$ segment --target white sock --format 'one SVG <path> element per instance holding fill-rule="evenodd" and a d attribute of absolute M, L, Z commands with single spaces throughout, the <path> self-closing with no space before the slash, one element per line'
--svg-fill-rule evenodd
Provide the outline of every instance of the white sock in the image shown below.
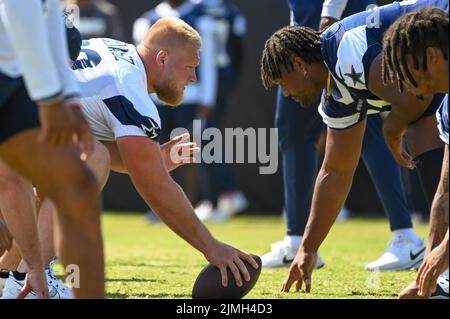
<path fill-rule="evenodd" d="M 419 243 L 420 239 L 417 236 L 413 228 L 407 228 L 405 229 L 400 229 L 393 231 L 394 239 L 401 238 L 409 240 L 415 243 Z"/>
<path fill-rule="evenodd" d="M 300 247 L 302 239 L 302 236 L 289 236 L 289 235 L 285 237 L 284 240 L 285 245 L 287 245 L 295 249 L 297 249 Z"/>

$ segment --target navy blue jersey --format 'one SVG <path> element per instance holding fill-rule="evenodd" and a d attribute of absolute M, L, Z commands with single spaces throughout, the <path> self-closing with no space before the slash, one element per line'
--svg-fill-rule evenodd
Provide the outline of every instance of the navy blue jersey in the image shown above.
<path fill-rule="evenodd" d="M 356 14 L 336 23 L 324 32 L 321 36 L 324 61 L 335 81 L 335 85 L 332 88 L 330 98 L 322 103 L 319 110 L 326 124 L 332 128 L 343 129 L 353 126 L 363 120 L 367 115 L 390 109 L 390 105 L 370 92 L 367 87 L 370 67 L 373 61 L 382 52 L 382 38 L 384 33 L 397 18 L 406 13 L 427 6 L 438 7 L 448 11 L 448 0 L 413 0 L 411 1 L 395 2 L 389 5 Z M 440 103 L 439 99 L 433 100 Z"/>
<path fill-rule="evenodd" d="M 345 9 L 342 15 L 342 19 L 343 18 L 362 12 L 366 10 L 371 6 L 376 4 L 377 0 L 349 0 Z"/>
<path fill-rule="evenodd" d="M 240 68 L 243 57 L 242 46 L 242 40 L 246 33 L 246 19 L 240 12 L 237 7 L 226 0 L 204 0 L 201 2 L 204 12 L 214 18 L 216 23 L 215 38 L 217 51 L 216 58 L 220 76 L 229 80 L 235 79 Z"/>
<path fill-rule="evenodd" d="M 318 29 L 319 27 L 321 15 L 322 5 L 322 1 L 320 0 L 307 1 L 301 0 L 288 0 L 288 5 L 291 12 L 291 25 L 301 26 L 305 26 L 314 29 Z"/>
<path fill-rule="evenodd" d="M 438 122 L 438 126 L 440 137 L 444 143 L 449 144 L 449 120 L 448 111 L 449 107 L 448 100 L 448 94 L 446 94 L 444 99 L 443 100 L 441 105 L 436 114 Z"/>

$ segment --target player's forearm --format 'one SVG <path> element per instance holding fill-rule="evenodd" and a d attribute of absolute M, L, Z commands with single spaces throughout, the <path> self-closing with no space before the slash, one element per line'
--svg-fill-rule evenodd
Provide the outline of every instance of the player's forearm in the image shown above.
<path fill-rule="evenodd" d="M 170 179 L 169 181 L 150 186 L 150 188 L 142 194 L 146 201 L 164 222 L 177 234 L 201 252 L 205 254 L 213 245 L 215 240 L 207 229 L 200 221 L 195 214 L 192 207 L 184 193 L 177 183 Z"/>
<path fill-rule="evenodd" d="M 336 218 L 344 204 L 349 192 L 352 182 L 353 173 L 342 173 L 329 169 L 324 165 L 320 171 L 317 178 L 315 187 L 310 216 L 307 224 L 301 249 L 307 252 L 317 252 L 320 246 L 325 239 L 336 219 Z"/>
<path fill-rule="evenodd" d="M 433 249 L 440 244 L 446 235 L 446 233 L 448 237 L 449 221 L 449 199 L 448 176 L 448 146 L 446 146 L 443 171 L 440 183 L 433 201 L 431 210 L 430 215 L 430 231 L 429 238 L 427 246 L 426 255 Z"/>

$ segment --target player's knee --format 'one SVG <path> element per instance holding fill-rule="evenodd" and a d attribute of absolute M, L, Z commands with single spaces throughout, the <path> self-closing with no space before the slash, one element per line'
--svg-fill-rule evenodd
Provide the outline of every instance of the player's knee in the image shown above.
<path fill-rule="evenodd" d="M 55 201 L 63 201 L 69 205 L 78 209 L 86 209 L 94 205 L 97 206 L 98 204 L 100 192 L 99 184 L 93 172 L 87 166 L 81 166 L 76 171 L 72 171 L 68 178 L 58 193 L 58 195 Z"/>

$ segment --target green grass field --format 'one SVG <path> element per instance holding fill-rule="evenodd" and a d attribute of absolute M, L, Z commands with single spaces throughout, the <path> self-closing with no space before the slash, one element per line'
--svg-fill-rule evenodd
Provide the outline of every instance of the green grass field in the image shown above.
<path fill-rule="evenodd" d="M 191 289 L 197 275 L 206 263 L 204 257 L 175 235 L 164 224 L 147 224 L 142 214 L 103 214 L 103 221 L 106 255 L 106 281 L 108 298 L 190 298 Z M 376 274 L 364 271 L 364 264 L 377 258 L 385 251 L 387 243 L 391 238 L 387 221 L 383 219 L 352 219 L 347 222 L 335 225 L 320 251 L 326 265 L 323 269 L 317 270 L 313 274 L 311 294 L 298 293 L 282 294 L 278 293 L 288 269 L 264 270 L 256 286 L 245 298 L 395 298 L 400 290 L 416 276 L 414 271 Z M 285 224 L 279 217 L 260 217 L 246 216 L 236 218 L 224 225 L 208 225 L 215 236 L 219 239 L 236 246 L 243 250 L 260 255 L 266 253 L 272 243 L 279 240 L 284 236 Z M 420 226 L 416 230 L 423 237 L 427 231 L 426 226 Z"/>

